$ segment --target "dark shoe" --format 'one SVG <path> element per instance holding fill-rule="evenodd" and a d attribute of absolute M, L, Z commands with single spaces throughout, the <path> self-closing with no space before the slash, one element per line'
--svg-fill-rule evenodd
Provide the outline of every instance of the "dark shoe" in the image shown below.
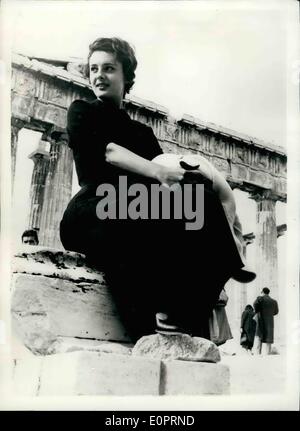
<path fill-rule="evenodd" d="M 249 283 L 253 281 L 256 277 L 256 273 L 250 270 L 248 267 L 244 266 L 245 267 L 241 268 L 234 273 L 231 277 L 232 278 L 237 281 L 243 283 Z"/>
<path fill-rule="evenodd" d="M 179 162 L 180 166 L 184 169 L 189 171 L 190 170 L 197 170 L 199 168 L 200 164 L 195 165 L 191 165 L 182 160 L 182 161 Z"/>
<path fill-rule="evenodd" d="M 165 335 L 180 335 L 184 333 L 186 333 L 176 322 L 172 320 L 168 314 L 160 312 L 159 312 L 157 313 L 156 314 L 156 332 Z"/>

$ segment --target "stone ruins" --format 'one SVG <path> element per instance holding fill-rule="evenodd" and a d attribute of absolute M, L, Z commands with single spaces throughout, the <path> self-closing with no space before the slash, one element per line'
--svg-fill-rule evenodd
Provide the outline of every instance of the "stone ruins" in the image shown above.
<path fill-rule="evenodd" d="M 59 222 L 71 197 L 72 189 L 73 159 L 67 144 L 66 123 L 67 108 L 74 99 L 92 100 L 94 96 L 87 81 L 72 64 L 55 62 L 13 54 L 12 61 L 11 128 L 12 181 L 14 182 L 19 131 L 23 128 L 41 132 L 42 138 L 38 147 L 30 156 L 33 162 L 30 196 L 30 209 L 28 229 L 36 229 L 39 233 L 39 258 L 32 252 L 16 255 L 17 264 L 14 271 L 14 289 L 12 311 L 17 331 L 22 332 L 21 339 L 34 354 L 45 355 L 56 353 L 74 355 L 76 365 L 82 360 L 95 360 L 80 357 L 93 353 L 101 356 L 103 363 L 110 360 L 103 356 L 113 354 L 116 359 L 112 369 L 118 369 L 122 350 L 128 341 L 117 323 L 111 324 L 114 313 L 95 290 L 95 280 L 99 282 L 105 295 L 105 281 L 99 275 L 87 274 L 83 263 L 78 264 L 79 257 L 64 251 L 59 239 Z M 255 289 L 259 292 L 264 285 L 269 287 L 274 298 L 278 297 L 277 239 L 286 229 L 286 225 L 277 226 L 275 210 L 277 201 L 286 202 L 287 179 L 287 157 L 284 149 L 211 123 L 207 123 L 187 114 L 178 120 L 172 118 L 165 107 L 131 96 L 126 99 L 125 108 L 131 117 L 152 127 L 164 151 L 180 154 L 202 154 L 225 174 L 231 187 L 240 189 L 256 202 L 257 219 L 256 232 L 245 235 L 245 247 L 254 241 L 256 256 L 256 272 Z M 131 361 L 146 361 L 145 374 L 159 376 L 161 366 L 170 369 L 169 378 L 164 370 L 164 384 L 172 389 L 162 393 L 189 393 L 172 376 L 172 366 L 157 359 L 132 357 Z M 90 346 L 97 344 L 96 340 L 122 342 L 116 350 L 100 351 Z M 247 303 L 247 286 L 240 286 L 238 298 L 240 314 Z M 213 389 L 205 382 L 202 393 L 227 393 L 227 385 Z M 37 313 L 39 317 L 26 333 L 25 328 L 29 310 L 32 314 Z M 91 301 L 103 301 L 98 311 L 92 303 L 80 298 L 86 289 Z M 56 274 L 62 272 L 67 259 L 73 259 L 69 276 Z M 88 342 L 89 348 L 83 352 L 75 345 L 80 340 Z M 155 377 L 157 386 L 145 393 L 159 393 L 161 377 Z M 74 294 L 74 285 L 79 293 L 77 306 L 69 297 Z M 90 316 L 83 318 L 78 309 L 83 304 Z M 69 350 L 65 347 L 57 348 L 62 339 L 72 344 Z M 191 363 L 176 361 L 175 367 L 192 367 Z M 85 387 L 71 393 L 90 394 L 90 390 Z M 136 362 L 135 376 L 143 369 L 142 363 Z M 68 322 L 68 305 L 72 310 L 73 322 Z M 44 269 L 33 269 L 39 262 L 45 262 Z M 75 274 L 79 266 L 84 273 L 78 278 Z M 66 305 L 59 311 L 57 306 L 66 299 Z M 107 313 L 101 317 L 98 312 L 104 307 Z M 50 383 L 51 368 L 48 363 L 48 379 Z M 113 393 L 111 388 L 105 388 L 103 393 Z M 221 364 L 202 364 L 208 366 L 222 367 Z M 51 291 L 56 292 L 49 305 Z M 93 389 L 92 394 L 102 393 L 98 391 Z M 82 385 L 88 385 L 82 377 Z M 97 329 L 95 322 L 103 327 Z M 50 152 L 46 149 L 50 142 Z M 63 284 L 57 283 L 61 277 Z M 219 372 L 227 375 L 227 370 Z M 51 262 L 55 267 L 49 269 Z M 123 383 L 126 388 L 126 378 Z"/>

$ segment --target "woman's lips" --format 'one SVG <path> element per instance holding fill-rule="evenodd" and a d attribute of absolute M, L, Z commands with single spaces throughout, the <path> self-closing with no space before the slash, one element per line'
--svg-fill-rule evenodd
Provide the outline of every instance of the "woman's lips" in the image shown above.
<path fill-rule="evenodd" d="M 106 84 L 97 84 L 96 87 L 101 90 L 104 90 L 108 88 L 108 85 Z"/>

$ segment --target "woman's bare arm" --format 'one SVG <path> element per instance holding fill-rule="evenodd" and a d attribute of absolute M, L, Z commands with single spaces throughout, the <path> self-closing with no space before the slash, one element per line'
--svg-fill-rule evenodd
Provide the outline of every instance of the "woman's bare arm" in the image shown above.
<path fill-rule="evenodd" d="M 143 157 L 137 155 L 131 151 L 121 146 L 114 143 L 109 143 L 106 148 L 106 162 L 130 172 L 134 173 L 155 179 L 159 181 L 164 185 L 169 186 L 182 180 L 185 172 L 185 170 L 180 167 L 165 167 L 143 158 Z"/>

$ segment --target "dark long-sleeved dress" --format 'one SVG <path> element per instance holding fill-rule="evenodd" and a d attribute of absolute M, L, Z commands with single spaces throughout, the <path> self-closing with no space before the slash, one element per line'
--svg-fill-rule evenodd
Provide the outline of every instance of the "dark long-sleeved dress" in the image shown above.
<path fill-rule="evenodd" d="M 135 183 L 144 184 L 149 191 L 152 184 L 158 181 L 117 168 L 106 162 L 105 155 L 107 143 L 113 142 L 126 148 L 146 159 L 151 160 L 162 152 L 158 142 L 151 128 L 139 122 L 132 120 L 125 111 L 102 101 L 89 102 L 76 100 L 71 105 L 68 111 L 67 127 L 69 138 L 69 144 L 73 151 L 78 179 L 81 189 L 71 200 L 64 214 L 60 227 L 61 240 L 66 249 L 84 253 L 92 264 L 104 270 L 121 315 L 128 330 L 134 339 L 146 334 L 155 332 L 155 313 L 159 311 L 171 312 L 188 333 L 209 338 L 208 318 L 225 283 L 234 271 L 243 266 L 220 201 L 212 190 L 211 183 L 200 176 L 185 175 L 184 183 L 204 182 L 204 226 L 199 230 L 185 230 L 185 220 L 154 220 L 146 219 L 130 220 L 112 219 L 101 220 L 97 217 L 96 208 L 102 197 L 96 195 L 97 187 L 101 184 L 113 184 L 116 190 L 116 204 L 118 204 L 119 178 L 126 176 L 128 187 Z M 129 203 L 135 197 L 127 197 Z M 148 203 L 151 207 L 150 197 Z"/>

